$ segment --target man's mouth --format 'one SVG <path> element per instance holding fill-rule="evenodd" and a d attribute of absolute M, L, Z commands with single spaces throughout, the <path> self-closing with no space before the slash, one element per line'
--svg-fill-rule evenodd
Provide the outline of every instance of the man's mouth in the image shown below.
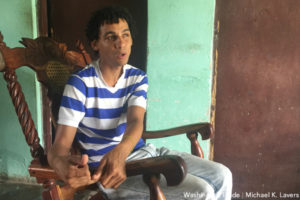
<path fill-rule="evenodd" d="M 117 57 L 121 58 L 125 58 L 126 54 L 127 53 L 121 53 L 117 55 L 119 56 Z"/>

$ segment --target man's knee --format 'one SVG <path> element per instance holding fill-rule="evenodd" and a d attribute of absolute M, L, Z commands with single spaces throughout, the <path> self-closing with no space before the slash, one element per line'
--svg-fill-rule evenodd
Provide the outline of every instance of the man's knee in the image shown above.
<path fill-rule="evenodd" d="M 180 185 L 178 187 L 177 191 L 182 191 L 181 195 L 180 193 L 181 198 L 178 199 L 195 199 L 204 200 L 208 200 L 215 199 L 215 192 L 213 186 L 203 179 L 193 175 L 189 174 L 187 174 L 185 181 Z"/>
<path fill-rule="evenodd" d="M 177 194 L 167 193 L 166 196 L 167 199 L 175 199 L 198 200 L 214 200 L 215 198 L 215 193 L 213 188 L 208 184 L 200 184 L 196 182 L 195 182 L 193 186 L 194 187 L 187 188 L 182 190 L 182 188 L 177 188 L 176 191 Z"/>
<path fill-rule="evenodd" d="M 203 190 L 198 193 L 200 194 L 198 199 L 197 197 L 196 199 L 212 200 L 215 199 L 215 194 L 214 190 L 211 186 L 207 184 L 207 186 L 201 189 Z"/>
<path fill-rule="evenodd" d="M 229 168 L 221 164 L 220 164 L 218 168 L 217 173 L 220 178 L 222 178 L 222 180 L 223 184 L 230 185 L 232 184 L 232 174 Z"/>

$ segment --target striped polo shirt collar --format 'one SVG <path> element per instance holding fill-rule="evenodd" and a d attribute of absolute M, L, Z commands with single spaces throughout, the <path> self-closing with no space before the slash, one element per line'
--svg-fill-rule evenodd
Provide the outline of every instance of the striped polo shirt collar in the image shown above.
<path fill-rule="evenodd" d="M 128 68 L 127 64 L 123 66 L 122 71 L 123 69 L 122 73 L 114 87 L 108 86 L 105 81 L 103 77 L 100 69 L 99 64 L 100 59 L 99 59 L 92 61 L 91 65 L 94 67 L 97 74 L 99 78 L 99 79 L 106 88 L 107 89 L 112 92 L 116 92 L 119 88 L 120 80 L 124 79 L 126 68 Z"/>

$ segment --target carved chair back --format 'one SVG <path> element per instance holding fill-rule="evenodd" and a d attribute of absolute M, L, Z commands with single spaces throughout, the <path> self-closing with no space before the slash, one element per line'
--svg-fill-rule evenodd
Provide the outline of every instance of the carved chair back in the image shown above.
<path fill-rule="evenodd" d="M 91 59 L 84 49 L 82 43 L 77 42 L 78 51 L 68 51 L 66 45 L 62 43 L 58 43 L 50 38 L 46 37 L 40 37 L 34 40 L 33 39 L 23 38 L 20 42 L 26 47 L 8 48 L 3 40 L 3 37 L 0 32 L 0 47 L 3 66 L 5 64 L 2 68 L 5 80 L 7 81 L 7 86 L 10 94 L 25 137 L 30 149 L 32 156 L 46 162 L 46 158 L 45 155 L 52 142 L 52 129 L 56 127 L 56 121 L 60 102 L 64 86 L 66 83 L 70 74 L 76 70 L 85 66 L 91 62 Z M 42 83 L 43 112 L 45 149 L 43 149 L 40 144 L 40 140 L 27 105 L 20 85 L 15 72 L 15 69 L 23 66 L 28 66 L 36 72 L 38 81 Z"/>

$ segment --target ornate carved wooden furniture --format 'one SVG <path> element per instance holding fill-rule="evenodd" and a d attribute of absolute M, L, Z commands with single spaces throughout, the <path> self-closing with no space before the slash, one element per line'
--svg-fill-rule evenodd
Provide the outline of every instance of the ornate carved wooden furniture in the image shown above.
<path fill-rule="evenodd" d="M 34 40 L 23 38 L 21 42 L 25 47 L 11 48 L 7 47 L 3 41 L 3 37 L 0 32 L 0 71 L 2 71 L 13 103 L 27 143 L 30 147 L 30 151 L 33 159 L 29 167 L 29 172 L 32 177 L 36 177 L 38 183 L 42 183 L 45 189 L 43 193 L 43 199 L 71 199 L 75 191 L 71 188 L 67 186 L 60 187 L 55 181 L 60 179 L 47 163 L 46 153 L 52 142 L 52 128 L 55 128 L 55 118 L 63 88 L 70 74 L 77 68 L 84 67 L 91 61 L 89 56 L 85 51 L 81 43 L 77 44 L 79 51 L 68 51 L 66 45 L 58 43 L 51 39 L 46 37 L 40 37 Z M 144 180 L 149 187 L 151 199 L 165 199 L 165 198 L 159 187 L 158 182 L 159 175 L 163 174 L 166 178 L 168 185 L 178 185 L 184 178 L 186 174 L 185 162 L 179 156 L 165 156 L 140 160 L 127 163 L 126 168 L 127 176 L 131 176 L 143 174 Z M 43 94 L 43 102 L 44 130 L 43 134 L 45 139 L 44 149 L 41 145 L 39 137 L 32 119 L 20 85 L 17 80 L 16 74 L 14 70 L 22 66 L 28 66 L 37 73 L 37 77 L 44 87 Z M 198 133 L 202 134 L 202 139 L 208 139 L 212 134 L 210 123 L 200 123 L 162 131 L 145 131 L 143 134 L 143 139 L 164 137 L 186 133 L 191 142 L 192 153 L 203 158 L 203 152 L 198 142 L 197 137 Z M 99 193 L 91 199 L 99 199 L 103 198 Z"/>

